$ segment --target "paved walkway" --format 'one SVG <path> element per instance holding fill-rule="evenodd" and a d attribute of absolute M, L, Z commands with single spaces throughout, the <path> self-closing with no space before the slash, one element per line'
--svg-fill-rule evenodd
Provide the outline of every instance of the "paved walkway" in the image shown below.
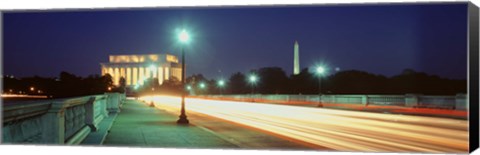
<path fill-rule="evenodd" d="M 164 111 L 149 107 L 141 102 L 133 100 L 127 100 L 121 111 L 114 122 L 112 127 L 103 144 L 105 145 L 118 146 L 129 146 L 162 147 L 166 148 L 170 147 L 181 148 L 238 148 L 238 146 L 228 142 L 213 134 L 193 125 L 177 125 L 176 121 L 178 117 Z"/>
<path fill-rule="evenodd" d="M 151 147 L 174 148 L 202 148 L 237 149 L 268 149 L 311 150 L 312 146 L 283 137 L 223 120 L 206 115 L 187 111 L 188 118 L 190 121 L 190 125 L 177 125 L 176 121 L 178 118 L 178 110 L 167 107 L 157 107 L 153 108 L 142 102 L 135 100 L 127 100 L 112 126 L 103 144 L 106 146 L 140 146 Z"/>

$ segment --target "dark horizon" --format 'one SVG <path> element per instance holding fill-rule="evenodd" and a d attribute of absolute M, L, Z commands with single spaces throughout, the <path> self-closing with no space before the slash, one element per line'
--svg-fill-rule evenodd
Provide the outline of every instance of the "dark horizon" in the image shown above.
<path fill-rule="evenodd" d="M 176 42 L 174 31 L 183 25 L 194 34 L 194 40 L 187 48 L 187 76 L 200 73 L 209 78 L 214 79 L 221 77 L 226 78 L 236 72 L 245 72 L 263 67 L 279 66 L 290 76 L 293 69 L 293 43 L 298 40 L 300 47 L 300 68 L 311 68 L 320 63 L 326 64 L 332 74 L 337 67 L 341 70 L 358 70 L 389 77 L 400 74 L 403 69 L 411 68 L 417 71 L 452 79 L 466 79 L 467 71 L 467 3 L 451 3 L 441 4 L 431 4 L 393 5 L 395 4 L 366 5 L 284 6 L 191 8 L 163 8 L 103 10 L 71 10 L 44 12 L 17 12 L 3 13 L 4 75 L 13 75 L 17 77 L 30 77 L 36 75 L 43 77 L 57 77 L 63 70 L 83 77 L 100 73 L 100 62 L 108 62 L 108 55 L 131 54 L 164 53 L 168 52 L 179 56 L 179 46 Z"/>

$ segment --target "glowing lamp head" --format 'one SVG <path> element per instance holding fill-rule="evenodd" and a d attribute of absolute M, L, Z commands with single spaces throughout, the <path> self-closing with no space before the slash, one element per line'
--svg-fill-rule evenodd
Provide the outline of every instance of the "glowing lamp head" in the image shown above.
<path fill-rule="evenodd" d="M 225 85 L 225 81 L 223 80 L 219 80 L 218 83 L 219 86 L 222 87 Z"/>
<path fill-rule="evenodd" d="M 316 70 L 317 74 L 322 75 L 325 71 L 324 67 L 320 66 L 316 68 Z"/>
<path fill-rule="evenodd" d="M 187 90 L 191 90 L 192 88 L 189 84 L 186 88 Z"/>
<path fill-rule="evenodd" d="M 199 86 L 200 88 L 204 89 L 206 87 L 205 83 L 200 83 Z"/>
<path fill-rule="evenodd" d="M 258 79 L 257 78 L 255 75 L 250 75 L 249 80 L 250 82 L 255 83 L 256 83 Z"/>
<path fill-rule="evenodd" d="M 179 35 L 179 40 L 184 43 L 188 42 L 189 40 L 190 39 L 188 34 L 186 30 L 182 30 Z"/>

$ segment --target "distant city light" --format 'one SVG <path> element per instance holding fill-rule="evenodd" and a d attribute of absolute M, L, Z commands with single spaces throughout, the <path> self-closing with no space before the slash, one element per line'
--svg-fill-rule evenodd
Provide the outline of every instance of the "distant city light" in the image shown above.
<path fill-rule="evenodd" d="M 34 87 L 30 87 L 30 91 L 34 91 L 36 89 Z"/>
<path fill-rule="evenodd" d="M 111 91 L 113 89 L 110 87 L 108 87 L 108 91 Z"/>
<path fill-rule="evenodd" d="M 189 85 L 185 88 L 187 88 L 187 90 L 191 90 L 193 88 Z"/>
<path fill-rule="evenodd" d="M 179 40 L 184 43 L 187 43 L 189 40 L 189 36 L 186 30 L 182 30 L 180 34 L 179 35 Z"/>
<path fill-rule="evenodd" d="M 338 67 L 336 67 L 335 70 L 335 71 L 339 72 L 337 71 L 340 71 L 340 68 Z"/>

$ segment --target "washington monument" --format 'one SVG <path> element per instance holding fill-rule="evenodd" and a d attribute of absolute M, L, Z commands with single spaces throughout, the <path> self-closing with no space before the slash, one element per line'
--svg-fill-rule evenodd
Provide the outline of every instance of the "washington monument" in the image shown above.
<path fill-rule="evenodd" d="M 299 45 L 297 41 L 295 41 L 294 48 L 294 66 L 293 73 L 294 75 L 298 75 L 300 73 L 299 58 Z"/>

